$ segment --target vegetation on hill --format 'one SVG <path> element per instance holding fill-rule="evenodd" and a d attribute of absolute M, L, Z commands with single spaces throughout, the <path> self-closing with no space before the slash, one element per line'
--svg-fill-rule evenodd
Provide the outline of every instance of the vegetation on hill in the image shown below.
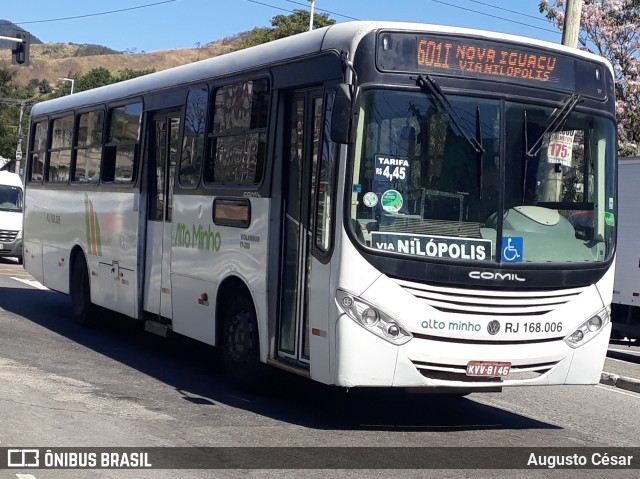
<path fill-rule="evenodd" d="M 303 10 L 295 10 L 291 15 L 278 15 L 272 18 L 271 23 L 273 27 L 260 27 L 252 29 L 237 46 L 234 50 L 239 50 L 290 36 L 307 31 L 309 28 L 310 12 Z M 329 14 L 314 14 L 314 28 L 319 28 L 335 24 L 335 20 L 329 18 Z"/>

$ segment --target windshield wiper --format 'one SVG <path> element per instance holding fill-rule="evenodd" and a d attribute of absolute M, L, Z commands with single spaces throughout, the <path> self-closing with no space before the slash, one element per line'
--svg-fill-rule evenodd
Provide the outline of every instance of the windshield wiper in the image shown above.
<path fill-rule="evenodd" d="M 569 115 L 575 108 L 577 104 L 583 101 L 583 97 L 578 94 L 572 94 L 564 103 L 560 109 L 550 116 L 546 128 L 531 148 L 528 145 L 528 130 L 527 111 L 525 110 L 523 114 L 524 138 L 524 168 L 522 198 L 525 202 L 528 168 L 528 159 L 537 156 L 542 146 L 543 141 L 546 134 L 553 130 L 559 129 L 563 124 Z"/>
<path fill-rule="evenodd" d="M 475 139 L 466 124 L 457 113 L 439 86 L 431 76 L 427 75 L 419 75 L 416 80 L 416 83 L 424 92 L 429 93 L 436 108 L 441 110 L 448 114 L 451 121 L 456 128 L 472 147 L 476 153 L 481 154 L 485 152 L 480 139 L 478 141 L 479 133 L 479 125 L 476 129 L 476 137 Z M 478 119 L 479 113 L 476 114 Z"/>
<path fill-rule="evenodd" d="M 526 131 L 525 134 L 525 157 L 533 157 L 537 155 L 542 147 L 542 143 L 546 134 L 554 130 L 558 130 L 563 124 L 569 115 L 575 108 L 577 104 L 583 101 L 583 97 L 578 94 L 572 94 L 563 104 L 560 110 L 557 110 L 549 119 L 546 128 L 531 148 L 528 149 Z M 525 119 L 526 117 L 526 111 L 525 113 Z"/>
<path fill-rule="evenodd" d="M 480 112 L 480 108 L 477 104 L 476 111 L 476 117 L 475 138 L 465 122 L 457 113 L 442 90 L 432 77 L 428 75 L 419 75 L 416 80 L 416 84 L 425 92 L 429 94 L 432 102 L 436 108 L 447 113 L 452 123 L 473 149 L 476 153 L 478 164 L 478 188 L 479 198 L 482 199 L 483 171 L 483 155 L 485 151 L 482 142 Z"/>

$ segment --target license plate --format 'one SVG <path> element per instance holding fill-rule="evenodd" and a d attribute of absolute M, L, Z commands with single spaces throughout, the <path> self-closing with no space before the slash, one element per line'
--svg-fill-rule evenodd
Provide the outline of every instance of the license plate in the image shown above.
<path fill-rule="evenodd" d="M 467 364 L 466 375 L 469 376 L 494 377 L 505 377 L 510 373 L 511 362 L 497 362 L 475 361 L 471 361 Z"/>

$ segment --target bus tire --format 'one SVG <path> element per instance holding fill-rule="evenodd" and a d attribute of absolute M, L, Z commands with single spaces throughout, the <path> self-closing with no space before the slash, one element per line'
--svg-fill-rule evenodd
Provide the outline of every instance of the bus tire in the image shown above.
<path fill-rule="evenodd" d="M 245 295 L 233 297 L 224 310 L 222 321 L 222 360 L 225 373 L 229 379 L 235 386 L 244 391 L 253 393 L 263 391 L 266 385 L 266 367 L 260 360 L 259 335 L 255 310 L 252 303 Z"/>
<path fill-rule="evenodd" d="M 72 316 L 74 320 L 78 325 L 86 327 L 91 326 L 94 309 L 91 302 L 90 287 L 87 264 L 83 256 L 80 253 L 75 259 L 72 267 L 72 271 L 70 288 L 70 292 L 72 308 Z"/>

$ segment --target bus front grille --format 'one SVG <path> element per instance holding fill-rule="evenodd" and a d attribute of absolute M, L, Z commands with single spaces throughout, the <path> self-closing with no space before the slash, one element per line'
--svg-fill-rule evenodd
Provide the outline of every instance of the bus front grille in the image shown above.
<path fill-rule="evenodd" d="M 16 238 L 18 231 L 8 230 L 0 230 L 0 242 L 9 243 L 13 242 Z"/>
<path fill-rule="evenodd" d="M 550 312 L 574 299 L 587 289 L 586 287 L 543 291 L 505 291 L 458 288 L 411 282 L 398 279 L 394 279 L 401 287 L 430 306 L 443 312 L 492 316 L 510 317 L 543 315 Z"/>
<path fill-rule="evenodd" d="M 505 378 L 497 377 L 466 376 L 466 366 L 462 365 L 454 365 L 417 361 L 412 361 L 417 370 L 426 378 L 444 381 L 473 382 L 477 383 L 479 382 L 502 383 L 506 380 L 524 380 L 535 379 L 545 374 L 558 364 L 558 361 L 552 362 L 518 365 L 512 365 L 509 374 Z"/>

